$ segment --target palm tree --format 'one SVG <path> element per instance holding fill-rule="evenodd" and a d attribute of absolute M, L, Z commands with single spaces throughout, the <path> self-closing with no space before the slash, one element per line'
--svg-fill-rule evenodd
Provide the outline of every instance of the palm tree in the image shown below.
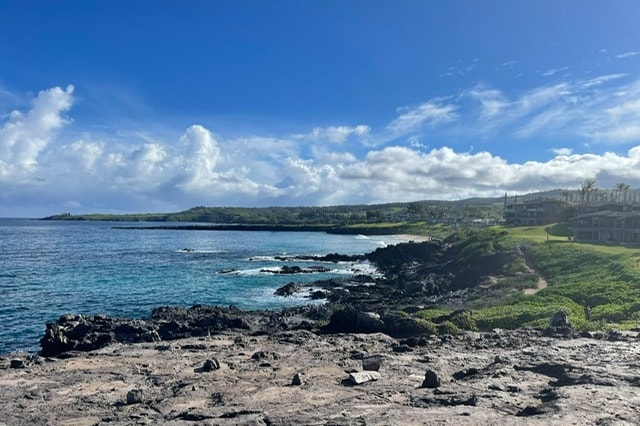
<path fill-rule="evenodd" d="M 614 187 L 615 192 L 616 190 L 617 196 L 617 201 L 622 201 L 620 200 L 622 193 L 624 193 L 624 200 L 626 203 L 627 197 L 627 192 L 630 188 L 629 184 L 623 183 L 617 183 Z"/>
<path fill-rule="evenodd" d="M 595 180 L 591 179 L 586 179 L 582 184 L 580 188 L 581 199 L 583 204 L 589 204 L 590 202 L 591 196 L 597 189 Z"/>

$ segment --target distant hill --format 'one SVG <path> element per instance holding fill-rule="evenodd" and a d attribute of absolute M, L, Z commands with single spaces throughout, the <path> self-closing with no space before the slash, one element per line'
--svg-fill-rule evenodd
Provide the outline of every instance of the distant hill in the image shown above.
<path fill-rule="evenodd" d="M 117 214 L 86 214 L 74 215 L 67 213 L 46 217 L 42 220 L 66 220 L 107 221 L 184 222 L 223 224 L 241 224 L 254 225 L 258 224 L 279 225 L 319 225 L 326 226 L 368 223 L 411 222 L 421 221 L 434 222 L 455 222 L 466 218 L 501 219 L 503 214 L 504 197 L 493 197 L 489 198 L 473 198 L 452 201 L 434 200 L 366 205 L 313 206 L 283 207 L 213 207 L 197 206 L 181 212 L 163 213 Z M 542 197 L 547 198 L 563 199 L 564 190 L 557 190 L 540 192 L 516 196 L 520 201 Z M 512 202 L 515 196 L 507 195 L 507 201 Z"/>

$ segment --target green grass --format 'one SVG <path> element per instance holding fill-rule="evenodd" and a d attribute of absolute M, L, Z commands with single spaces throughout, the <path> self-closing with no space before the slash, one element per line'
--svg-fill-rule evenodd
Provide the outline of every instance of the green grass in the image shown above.
<path fill-rule="evenodd" d="M 544 227 L 507 228 L 509 240 L 524 247 L 531 266 L 547 280 L 548 286 L 534 295 L 528 296 L 521 293 L 504 299 L 496 306 L 479 309 L 476 313 L 480 327 L 498 327 L 511 328 L 526 325 L 543 325 L 556 309 L 566 309 L 570 314 L 570 319 L 576 326 L 589 329 L 596 324 L 607 326 L 623 325 L 628 328 L 640 325 L 640 248 L 576 243 L 561 237 L 547 237 Z"/>
<path fill-rule="evenodd" d="M 473 310 L 473 320 L 455 324 L 459 329 L 473 329 L 473 323 L 480 329 L 505 328 L 515 328 L 525 326 L 546 327 L 552 314 L 559 309 L 565 310 L 575 328 L 585 330 L 616 328 L 627 329 L 640 327 L 640 248 L 579 243 L 571 241 L 565 237 L 548 235 L 544 227 L 523 227 L 513 228 L 494 227 L 484 230 L 459 232 L 449 240 L 460 249 L 460 260 L 501 250 L 519 253 L 503 269 L 503 275 L 486 282 L 486 289 L 477 296 L 468 300 L 462 307 Z M 443 325 L 452 310 L 444 306 L 419 311 L 413 315 L 431 321 L 443 329 L 448 327 Z M 546 279 L 548 286 L 532 295 L 525 295 L 524 289 L 538 287 L 538 274 Z M 533 274 L 527 269 L 524 259 L 534 270 Z"/>
<path fill-rule="evenodd" d="M 511 240 L 516 241 L 544 242 L 549 241 L 570 242 L 567 236 L 560 236 L 552 235 L 546 231 L 547 226 L 534 226 L 532 227 L 496 227 L 493 229 L 501 229 L 507 232 Z"/>

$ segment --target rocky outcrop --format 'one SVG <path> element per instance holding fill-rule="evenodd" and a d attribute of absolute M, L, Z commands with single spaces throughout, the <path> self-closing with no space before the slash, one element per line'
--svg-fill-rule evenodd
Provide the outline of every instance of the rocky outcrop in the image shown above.
<path fill-rule="evenodd" d="M 277 289 L 274 293 L 274 295 L 284 297 L 289 297 L 299 292 L 301 288 L 299 284 L 294 282 L 291 282 Z"/>
<path fill-rule="evenodd" d="M 285 275 L 301 274 L 320 273 L 330 272 L 330 269 L 322 266 L 317 266 L 301 267 L 296 265 L 290 266 L 286 265 L 276 269 L 261 269 L 261 273 L 267 273 Z"/>
<path fill-rule="evenodd" d="M 262 316 L 235 308 L 207 307 L 197 305 L 190 308 L 172 307 L 161 307 L 153 310 L 150 317 L 142 319 L 124 319 L 99 316 L 63 315 L 57 321 L 47 324 L 45 333 L 40 342 L 42 356 L 55 356 L 72 351 L 92 351 L 114 343 L 131 343 L 160 341 L 207 335 L 225 330 L 252 330 L 258 327 L 259 320 L 266 324 L 271 317 L 268 313 Z"/>

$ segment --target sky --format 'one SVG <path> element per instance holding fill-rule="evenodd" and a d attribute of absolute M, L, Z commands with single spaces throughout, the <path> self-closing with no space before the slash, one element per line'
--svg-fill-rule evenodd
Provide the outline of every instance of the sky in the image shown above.
<path fill-rule="evenodd" d="M 634 0 L 522 0 L 433 0 L 360 0 L 76 1 L 0 0 L 0 217 L 37 217 L 60 213 L 177 212 L 195 206 L 285 206 L 354 204 L 496 196 L 560 188 L 576 190 L 585 179 L 595 179 L 599 188 L 608 189 L 621 182 L 640 188 L 640 3 Z"/>

